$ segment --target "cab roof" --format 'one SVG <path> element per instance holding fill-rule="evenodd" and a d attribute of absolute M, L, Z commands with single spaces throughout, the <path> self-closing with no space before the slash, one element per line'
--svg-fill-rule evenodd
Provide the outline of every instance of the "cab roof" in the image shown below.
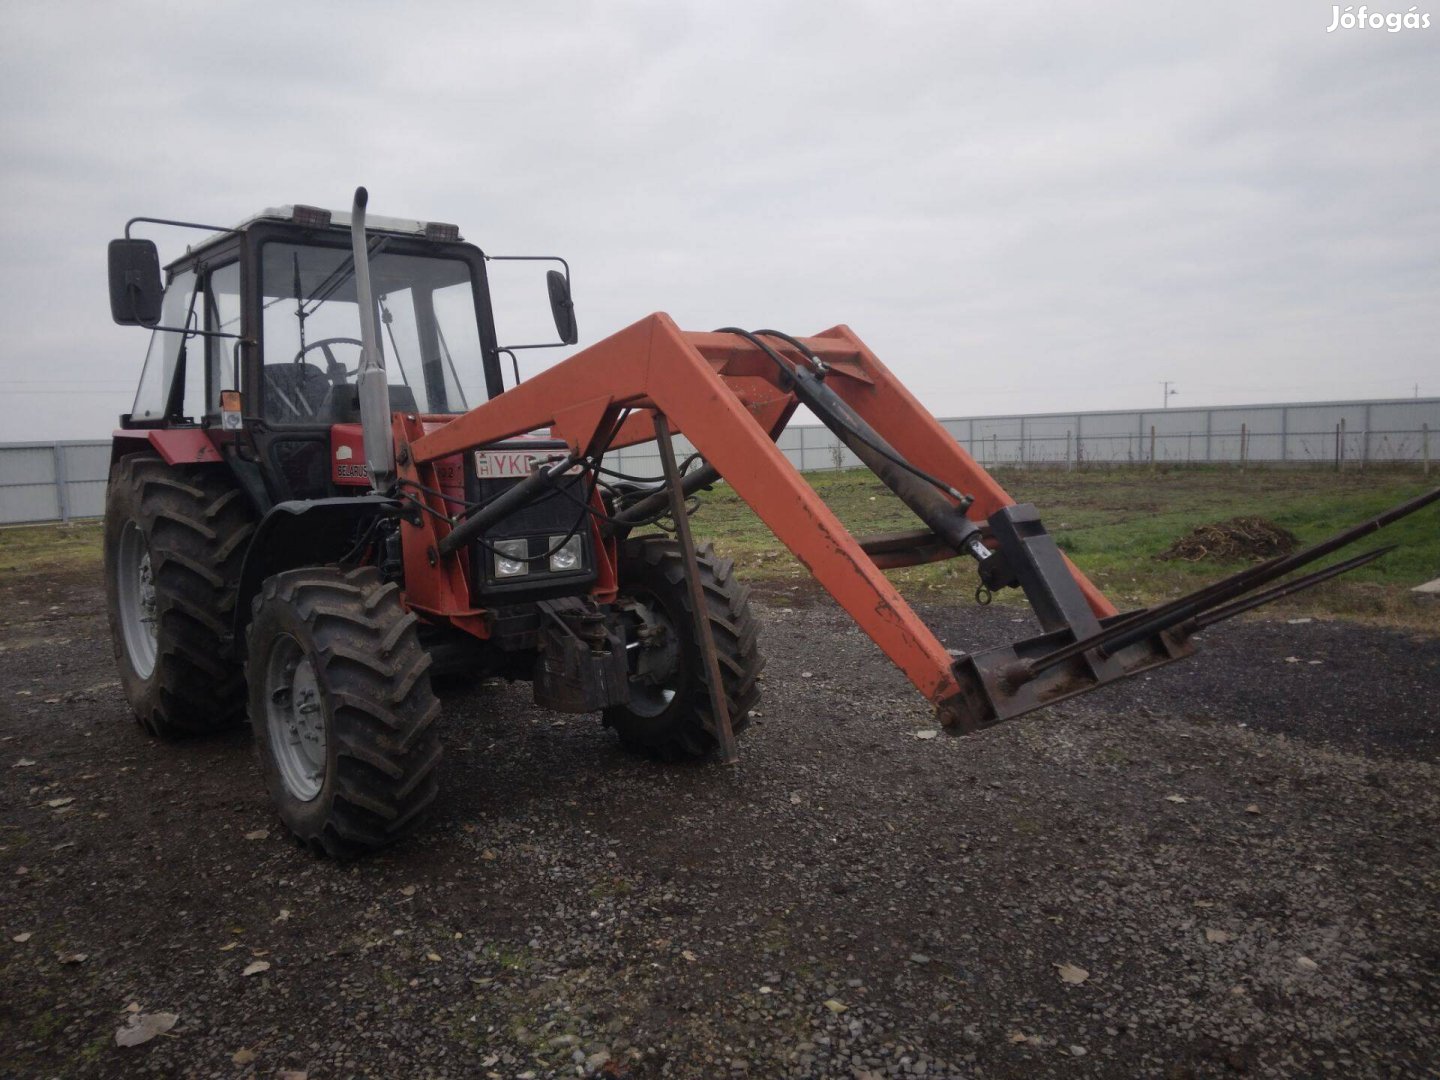
<path fill-rule="evenodd" d="M 244 220 L 234 231 L 240 231 L 260 221 L 280 221 L 319 227 L 320 216 L 328 216 L 328 226 L 349 230 L 352 218 L 351 210 L 331 210 L 300 204 L 289 204 L 278 207 L 267 208 Z M 421 220 L 366 214 L 366 232 L 384 232 L 422 237 L 426 237 L 440 223 Z M 460 240 L 457 226 L 448 226 L 456 231 L 446 239 Z"/>
<path fill-rule="evenodd" d="M 302 204 L 287 204 L 264 209 L 246 218 L 229 230 L 213 233 L 196 243 L 187 246 L 185 255 L 173 262 L 177 263 L 200 250 L 260 223 L 277 222 L 315 229 L 330 229 L 349 232 L 353 215 L 350 210 L 333 210 Z M 385 233 L 441 241 L 463 241 L 457 226 L 440 222 L 366 214 L 366 233 Z"/>

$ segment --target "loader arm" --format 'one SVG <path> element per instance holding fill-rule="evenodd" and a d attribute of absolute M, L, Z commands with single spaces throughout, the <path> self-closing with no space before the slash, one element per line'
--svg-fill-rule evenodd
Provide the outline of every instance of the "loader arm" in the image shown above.
<path fill-rule="evenodd" d="M 1033 507 L 1018 504 L 973 460 L 850 329 L 841 325 L 808 338 L 760 337 L 748 332 L 686 332 L 664 314 L 656 312 L 427 434 L 419 419 L 397 417 L 396 434 L 401 476 L 426 485 L 427 471 L 443 458 L 546 427 L 580 459 L 655 437 L 657 414 L 689 441 L 935 707 L 942 725 L 961 731 L 974 730 L 1190 654 L 1196 619 L 1307 560 L 1270 574 L 1241 575 L 1196 594 L 1195 603 L 1124 615 L 1055 547 Z M 986 586 L 1023 588 L 1043 631 L 1036 637 L 977 654 L 955 656 L 931 633 L 881 570 L 960 555 L 974 557 Z M 780 429 L 800 403 L 808 405 L 929 527 L 861 541 L 846 529 L 774 443 Z M 444 564 L 432 581 L 457 575 L 442 506 L 405 526 L 406 567 Z M 460 589 L 428 597 L 410 585 L 417 605 L 443 612 Z"/>
<path fill-rule="evenodd" d="M 569 358 L 414 442 L 409 454 L 417 466 L 545 426 L 577 455 L 595 452 L 624 409 L 636 409 L 615 441 L 635 442 L 655 436 L 648 412 L 659 411 L 691 443 L 925 696 L 940 708 L 960 694 L 952 655 L 920 619 L 864 549 L 791 464 L 770 436 L 770 422 L 794 406 L 792 394 L 780 387 L 778 370 L 744 341 L 727 334 L 684 332 L 665 314 L 654 314 Z M 899 447 L 960 490 L 978 492 L 972 514 L 1014 504 L 1012 499 L 973 461 L 846 327 L 803 340 L 830 367 L 832 384 Z M 1113 614 L 1114 608 L 1078 571 L 1071 571 L 1097 616 Z"/>

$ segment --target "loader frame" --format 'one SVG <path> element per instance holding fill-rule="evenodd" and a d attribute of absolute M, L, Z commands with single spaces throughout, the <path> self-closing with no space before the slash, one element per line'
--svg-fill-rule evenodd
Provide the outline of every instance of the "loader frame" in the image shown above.
<path fill-rule="evenodd" d="M 801 339 L 769 331 L 684 332 L 664 313 L 655 313 L 437 429 L 426 431 L 424 417 L 393 417 L 400 483 L 422 492 L 435 486 L 433 467 L 439 460 L 542 427 L 567 446 L 572 460 L 595 460 L 611 449 L 659 439 L 672 512 L 680 526 L 687 486 L 673 466 L 668 434 L 682 432 L 707 462 L 706 476 L 723 478 L 929 701 L 944 728 L 972 732 L 1192 654 L 1196 630 L 1378 559 L 1390 549 L 1378 549 L 1263 591 L 1255 590 L 1439 499 L 1438 488 L 1293 556 L 1271 561 L 1159 607 L 1122 614 L 1057 548 L 1032 505 L 1017 504 L 906 389 L 854 332 L 843 324 Z M 967 554 L 977 558 L 983 595 L 988 586 L 1021 588 L 1042 628 L 1039 635 L 978 653 L 951 652 L 922 621 L 882 571 Z M 775 440 L 803 399 L 930 528 L 861 539 L 851 534 L 778 448 Z M 446 551 L 459 545 L 465 526 L 452 537 L 441 507 L 431 506 L 404 525 L 407 604 L 460 625 L 478 625 L 480 613 L 469 610 L 462 563 Z M 733 760 L 726 717 L 719 710 L 715 735 Z M 686 525 L 676 529 L 687 552 L 694 554 Z M 597 546 L 607 533 L 596 524 Z M 598 587 L 597 600 L 614 598 Z"/>
<path fill-rule="evenodd" d="M 775 439 L 799 403 L 780 372 L 754 346 L 731 334 L 682 331 L 666 314 L 656 312 L 457 418 L 395 415 L 394 430 L 400 479 L 418 491 L 437 486 L 432 470 L 439 460 L 545 426 L 579 458 L 654 439 L 659 416 L 688 440 L 937 709 L 943 722 L 962 725 L 974 713 L 973 690 L 963 687 L 954 658 L 889 581 L 882 570 L 957 556 L 927 532 L 872 541 L 875 555 L 840 522 L 778 448 Z M 974 497 L 966 515 L 981 522 L 1015 503 L 916 400 L 852 330 L 840 325 L 799 341 L 826 366 L 828 385 L 910 462 Z M 461 625 L 480 614 L 470 609 L 461 561 L 437 555 L 449 530 L 437 505 L 404 525 L 407 601 L 412 607 Z M 1065 572 L 1084 609 L 1068 613 L 1084 622 L 1115 616 L 1117 610 L 1091 582 L 1065 560 Z M 798 365 L 809 360 L 791 345 L 778 349 Z M 426 433 L 426 422 L 443 420 L 444 426 Z"/>

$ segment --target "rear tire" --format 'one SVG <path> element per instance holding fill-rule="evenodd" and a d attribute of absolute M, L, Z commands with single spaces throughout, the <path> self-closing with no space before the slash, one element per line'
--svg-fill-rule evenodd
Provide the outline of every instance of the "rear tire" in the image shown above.
<path fill-rule="evenodd" d="M 430 685 L 430 658 L 419 642 L 416 617 L 402 606 L 399 586 L 384 582 L 376 569 L 311 568 L 278 574 L 264 581 L 246 639 L 250 715 L 261 769 L 269 792 L 286 826 L 307 848 L 338 858 L 353 858 L 394 842 L 417 828 L 438 795 L 437 770 L 442 750 L 433 726 L 441 708 Z"/>
<path fill-rule="evenodd" d="M 254 511 L 225 468 L 216 466 L 168 466 L 157 455 L 129 454 L 113 466 L 107 489 L 104 546 L 107 608 L 114 652 L 124 692 L 141 726 L 153 736 L 175 738 L 209 733 L 236 726 L 244 717 L 243 669 L 230 648 L 233 610 L 244 556 L 255 527 Z"/>
<path fill-rule="evenodd" d="M 694 623 L 681 546 L 670 537 L 642 537 L 625 540 L 619 555 L 620 605 L 629 607 L 626 644 L 640 643 L 627 651 L 631 666 L 631 702 L 605 710 L 604 722 L 616 730 L 624 746 L 667 760 L 700 759 L 719 748 L 712 730 L 708 680 Z M 750 589 L 734 576 L 732 561 L 717 557 L 709 544 L 696 555 L 733 732 L 738 736 L 749 726 L 750 712 L 759 701 L 758 677 L 765 664 L 758 650 L 759 625 L 749 605 Z"/>

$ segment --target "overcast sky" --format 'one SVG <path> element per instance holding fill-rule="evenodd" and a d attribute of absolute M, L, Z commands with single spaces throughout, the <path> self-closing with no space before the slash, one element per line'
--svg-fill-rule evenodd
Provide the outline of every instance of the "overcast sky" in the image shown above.
<path fill-rule="evenodd" d="M 694 330 L 732 323 L 807 333 L 848 322 L 941 416 L 1159 405 L 1162 378 L 1176 382 L 1176 405 L 1440 394 L 1440 4 L 1428 30 L 1329 32 L 1331 5 L 1308 2 L 1054 5 L 937 3 L 381 3 L 28 4 L 9 2 L 0 36 L 0 318 L 0 441 L 104 436 L 131 402 L 148 335 L 109 321 L 104 245 L 135 214 L 232 224 L 263 206 L 300 202 L 343 208 L 358 182 L 370 187 L 372 213 L 450 220 L 489 253 L 563 253 L 572 263 L 582 347 L 656 309 Z M 166 260 L 182 252 L 185 234 L 154 232 Z"/>

